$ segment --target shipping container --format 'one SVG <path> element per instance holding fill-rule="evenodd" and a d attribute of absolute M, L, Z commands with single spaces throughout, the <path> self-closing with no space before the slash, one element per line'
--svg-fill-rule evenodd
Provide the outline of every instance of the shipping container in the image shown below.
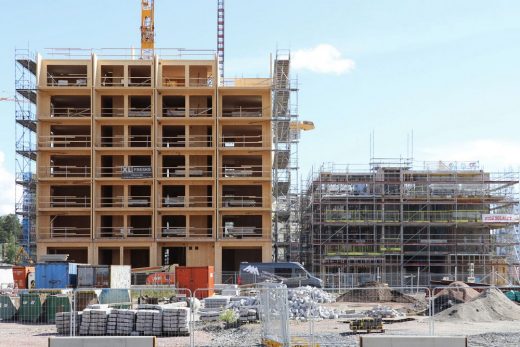
<path fill-rule="evenodd" d="M 199 290 L 196 292 L 197 289 L 203 289 L 214 288 L 214 266 L 207 266 L 205 267 L 176 267 L 175 272 L 176 287 L 190 289 L 193 295 L 200 299 L 213 295 L 214 291 L 212 289 L 206 290 Z"/>
<path fill-rule="evenodd" d="M 95 266 L 89 265 L 78 265 L 78 287 L 83 288 L 130 288 L 131 272 L 131 267 L 128 265 L 118 266 L 120 265 L 99 265 Z"/>
<path fill-rule="evenodd" d="M 8 265 L 7 264 L 3 265 L 0 265 L 0 289 L 3 288 L 10 288 L 14 287 L 14 281 L 13 274 L 12 265 Z"/>
<path fill-rule="evenodd" d="M 40 289 L 59 288 L 63 289 L 71 287 L 76 287 L 77 283 L 77 264 L 73 263 L 59 262 L 53 262 L 51 263 L 40 263 L 36 265 L 36 288 Z"/>
<path fill-rule="evenodd" d="M 28 281 L 29 273 L 33 273 L 35 272 L 35 268 L 31 266 L 14 266 L 13 269 L 13 274 L 15 286 L 19 289 L 28 289 Z"/>

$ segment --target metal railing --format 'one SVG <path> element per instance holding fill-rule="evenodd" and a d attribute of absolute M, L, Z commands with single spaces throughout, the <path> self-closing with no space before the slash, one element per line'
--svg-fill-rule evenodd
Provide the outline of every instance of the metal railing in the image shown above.
<path fill-rule="evenodd" d="M 242 147 L 264 147 L 264 139 L 262 135 L 259 135 L 224 135 L 221 137 L 220 144 L 221 147 L 231 148 Z"/>
<path fill-rule="evenodd" d="M 234 239 L 257 238 L 261 238 L 263 235 L 263 230 L 261 227 L 249 226 L 235 226 L 231 227 L 223 227 L 219 229 L 219 238 Z"/>
<path fill-rule="evenodd" d="M 109 108 L 101 108 L 101 117 L 124 117 L 125 115 L 125 109 L 122 107 L 111 107 Z"/>
<path fill-rule="evenodd" d="M 164 136 L 158 140 L 158 146 L 163 148 L 178 147 L 212 147 L 212 135 L 188 135 L 190 136 L 182 135 L 177 135 L 175 136 Z"/>
<path fill-rule="evenodd" d="M 176 166 L 172 167 L 162 167 L 162 177 L 166 178 L 177 177 L 212 177 L 212 166 L 191 166 L 187 168 L 184 166 Z"/>
<path fill-rule="evenodd" d="M 131 87 L 147 87 L 151 86 L 152 82 L 152 81 L 151 77 L 141 76 L 133 76 L 135 77 L 129 76 L 128 81 L 128 86 Z"/>
<path fill-rule="evenodd" d="M 211 238 L 213 233 L 213 229 L 211 228 L 192 227 L 188 228 L 184 227 L 165 227 L 163 226 L 160 230 L 160 236 L 158 237 L 165 238 Z"/>
<path fill-rule="evenodd" d="M 184 76 L 177 76 L 179 77 L 173 76 L 163 76 L 162 81 L 162 86 L 165 87 L 185 87 L 186 85 L 186 80 Z"/>
<path fill-rule="evenodd" d="M 120 226 L 122 227 L 99 227 L 97 230 L 96 237 L 103 238 L 131 238 L 148 237 L 152 237 L 152 228 L 150 227 L 139 228 L 135 227 L 126 227 Z"/>
<path fill-rule="evenodd" d="M 91 115 L 91 111 L 90 107 L 51 107 L 50 113 L 50 117 L 56 118 L 67 117 L 90 117 Z"/>
<path fill-rule="evenodd" d="M 211 76 L 207 76 L 209 77 L 203 77 L 199 78 L 191 77 L 189 79 L 189 83 L 188 87 L 210 87 L 214 86 L 214 78 Z"/>
<path fill-rule="evenodd" d="M 37 235 L 38 239 L 61 238 L 90 238 L 91 234 L 91 227 L 77 227 L 71 226 L 69 227 L 56 227 L 38 228 Z"/>
<path fill-rule="evenodd" d="M 271 87 L 272 83 L 272 78 L 225 78 L 221 80 L 222 86 L 227 87 Z"/>
<path fill-rule="evenodd" d="M 44 208 L 88 208 L 91 204 L 91 200 L 89 196 L 58 196 L 39 196 L 38 201 L 39 199 L 39 207 Z"/>
<path fill-rule="evenodd" d="M 112 87 L 121 87 L 125 85 L 125 81 L 124 76 L 101 76 L 101 86 Z"/>
<path fill-rule="evenodd" d="M 469 210 L 447 211 L 404 211 L 401 219 L 401 212 L 397 211 L 367 210 L 326 210 L 324 216 L 324 222 L 349 222 L 353 223 L 358 222 L 415 222 L 460 223 L 477 223 L 482 222 L 482 214 L 488 212 L 481 210 Z"/>
<path fill-rule="evenodd" d="M 125 207 L 130 208 L 136 207 L 134 208 L 151 207 L 151 201 L 150 196 L 114 196 L 112 197 L 100 197 L 96 207 L 102 208 L 115 207 L 121 208 Z"/>
<path fill-rule="evenodd" d="M 87 74 L 80 74 L 58 75 L 54 75 L 48 74 L 46 82 L 47 86 L 58 87 L 87 87 L 89 79 L 87 78 Z"/>
<path fill-rule="evenodd" d="M 236 178 L 259 177 L 267 177 L 271 174 L 271 170 L 266 169 L 261 165 L 250 165 L 232 166 L 224 165 L 221 169 L 221 173 L 223 178 Z"/>
<path fill-rule="evenodd" d="M 97 145 L 101 147 L 136 147 L 151 148 L 151 135 L 130 135 L 125 138 L 122 134 L 117 136 L 108 136 L 100 137 L 98 141 L 97 140 Z"/>
<path fill-rule="evenodd" d="M 41 166 L 39 169 L 39 176 L 49 178 L 47 177 L 56 178 L 75 178 L 90 177 L 91 173 L 91 168 L 88 166 L 60 166 L 54 165 L 56 166 Z"/>
<path fill-rule="evenodd" d="M 169 208 L 176 207 L 212 207 L 213 196 L 172 196 L 168 196 L 161 199 L 161 207 Z"/>
<path fill-rule="evenodd" d="M 222 117 L 262 117 L 263 115 L 263 108 L 261 107 L 247 107 L 237 106 L 235 107 L 226 107 L 222 109 Z"/>
<path fill-rule="evenodd" d="M 47 136 L 39 136 L 39 147 L 49 148 L 53 148 L 57 147 L 62 148 L 75 148 L 90 147 L 91 143 L 91 139 L 90 135 L 51 135 Z"/>
<path fill-rule="evenodd" d="M 262 196 L 246 196 L 228 195 L 224 195 L 221 202 L 220 207 L 237 208 L 259 207 L 263 207 L 262 204 Z"/>
<path fill-rule="evenodd" d="M 164 107 L 162 113 L 162 117 L 186 117 L 186 110 L 189 117 L 210 117 L 213 115 L 212 108 L 202 107 L 188 107 L 190 108 L 182 107 Z"/>
<path fill-rule="evenodd" d="M 151 117 L 152 113 L 151 110 L 151 106 L 148 106 L 143 108 L 133 107 L 129 107 L 128 110 L 128 117 Z"/>

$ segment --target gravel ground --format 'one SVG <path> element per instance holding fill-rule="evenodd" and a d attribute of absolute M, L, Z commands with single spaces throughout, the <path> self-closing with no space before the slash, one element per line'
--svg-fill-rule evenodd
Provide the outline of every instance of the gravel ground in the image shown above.
<path fill-rule="evenodd" d="M 435 322 L 435 333 L 443 335 L 469 335 L 469 347 L 520 347 L 520 321 L 498 321 L 485 323 L 465 322 Z M 238 328 L 224 329 L 217 323 L 197 324 L 193 337 L 197 346 L 215 347 L 220 346 L 260 346 L 260 324 L 249 324 Z M 48 345 L 48 337 L 56 335 L 55 325 L 37 325 L 13 323 L 0 323 L 0 347 L 29 346 L 44 347 Z M 319 343 L 321 347 L 330 346 L 358 347 L 358 335 L 352 335 L 348 328 L 348 324 L 332 320 L 323 320 L 313 323 L 314 335 L 314 342 Z M 422 317 L 415 321 L 385 325 L 386 334 L 403 334 L 407 335 L 428 334 L 429 323 L 426 318 Z M 157 341 L 159 347 L 174 346 L 189 346 L 190 341 L 189 337 L 160 337 Z M 311 327 L 309 322 L 290 321 L 290 328 L 293 335 L 298 336 L 307 336 Z"/>

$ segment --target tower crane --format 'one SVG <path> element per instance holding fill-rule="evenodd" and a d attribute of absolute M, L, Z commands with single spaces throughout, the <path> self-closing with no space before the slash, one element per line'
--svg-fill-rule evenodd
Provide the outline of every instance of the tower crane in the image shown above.
<path fill-rule="evenodd" d="M 155 35 L 154 30 L 154 0 L 141 0 L 141 59 L 149 59 L 153 56 L 154 50 Z"/>

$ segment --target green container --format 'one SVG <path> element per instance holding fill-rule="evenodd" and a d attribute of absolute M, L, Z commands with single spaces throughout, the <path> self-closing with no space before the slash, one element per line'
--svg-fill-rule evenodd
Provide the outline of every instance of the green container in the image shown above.
<path fill-rule="evenodd" d="M 54 323 L 55 321 L 56 313 L 63 312 L 71 312 L 71 305 L 69 297 L 66 295 L 48 295 L 43 305 L 43 319 L 49 323 Z"/>
<path fill-rule="evenodd" d="M 42 307 L 43 297 L 36 293 L 21 293 L 20 296 L 20 306 L 18 312 L 18 320 L 21 321 L 35 322 L 39 321 L 42 314 Z"/>
<path fill-rule="evenodd" d="M 511 290 L 512 291 L 509 291 L 505 292 L 506 297 L 511 300 L 514 301 L 516 300 L 516 292 Z"/>
<path fill-rule="evenodd" d="M 19 307 L 19 297 L 14 297 L 7 295 L 0 295 L 0 319 L 1 321 L 14 319 Z"/>

